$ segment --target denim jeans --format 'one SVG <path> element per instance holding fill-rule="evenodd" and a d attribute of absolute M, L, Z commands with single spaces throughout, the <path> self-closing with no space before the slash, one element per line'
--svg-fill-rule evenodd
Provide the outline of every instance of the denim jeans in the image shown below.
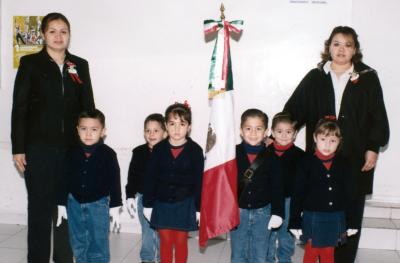
<path fill-rule="evenodd" d="M 256 209 L 240 209 L 240 223 L 237 229 L 230 232 L 231 242 L 231 263 L 266 263 L 266 248 L 268 247 L 270 232 L 267 227 L 270 217 L 271 206 L 268 205 L 264 207 Z"/>
<path fill-rule="evenodd" d="M 73 253 L 77 263 L 107 263 L 110 261 L 109 242 L 109 197 L 104 197 L 97 201 L 89 203 L 80 203 L 74 199 L 71 193 L 68 197 L 68 204 L 67 209 L 69 225 L 70 241 Z"/>
<path fill-rule="evenodd" d="M 159 245 L 159 235 L 155 230 L 151 228 L 149 222 L 145 218 L 143 214 L 143 204 L 142 202 L 143 198 L 142 194 L 138 193 L 138 215 L 141 226 L 142 234 L 142 244 L 140 252 L 140 257 L 142 262 L 160 262 Z"/>
<path fill-rule="evenodd" d="M 276 256 L 279 263 L 292 263 L 291 257 L 294 255 L 295 249 L 295 240 L 293 236 L 289 233 L 288 228 L 290 209 L 290 198 L 285 198 L 285 218 L 280 228 L 276 231 L 272 231 L 270 241 L 268 253 L 267 258 L 267 263 L 275 263 Z"/>

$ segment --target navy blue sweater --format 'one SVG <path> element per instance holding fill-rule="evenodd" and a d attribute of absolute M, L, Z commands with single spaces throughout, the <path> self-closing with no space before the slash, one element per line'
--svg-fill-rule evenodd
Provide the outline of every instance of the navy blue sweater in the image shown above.
<path fill-rule="evenodd" d="M 76 200 L 81 203 L 87 203 L 96 201 L 106 196 L 110 196 L 110 207 L 122 206 L 121 194 L 120 171 L 116 153 L 108 146 L 104 144 L 99 144 L 90 157 L 86 157 L 84 152 L 81 146 L 77 146 L 70 149 L 67 153 L 67 167 L 64 180 L 64 184 L 65 188 L 60 190 L 59 204 L 65 205 L 66 203 L 68 193 L 71 193 Z"/>
<path fill-rule="evenodd" d="M 295 181 L 295 177 L 297 164 L 300 159 L 304 156 L 305 152 L 298 147 L 294 145 L 288 149 L 280 156 L 275 153 L 275 149 L 273 144 L 267 146 L 269 150 L 275 154 L 282 164 L 282 173 L 284 184 L 284 197 L 291 197 L 293 193 L 293 188 Z"/>
<path fill-rule="evenodd" d="M 271 151 L 265 148 L 258 153 L 258 155 L 263 155 L 264 161 L 255 172 L 250 183 L 244 189 L 244 180 L 243 182 L 244 172 L 251 166 L 243 143 L 236 146 L 236 157 L 238 172 L 238 188 L 239 206 L 240 208 L 251 209 L 259 208 L 267 205 L 271 203 L 271 214 L 278 215 L 283 218 L 284 214 L 283 182 L 281 171 L 282 171 L 281 164 L 275 154 Z"/>
<path fill-rule="evenodd" d="M 144 184 L 144 180 L 146 169 L 146 167 L 151 155 L 151 152 L 147 144 L 143 144 L 133 149 L 132 153 L 132 157 L 130 162 L 128 174 L 127 184 L 125 188 L 126 190 L 126 198 L 134 198 L 137 193 L 143 193 Z"/>
<path fill-rule="evenodd" d="M 289 229 L 300 229 L 302 220 L 301 214 L 305 210 L 315 212 L 335 212 L 342 211 L 346 213 L 347 225 L 348 228 L 357 228 L 362 226 L 356 225 L 354 217 L 350 207 L 351 201 L 355 195 L 354 181 L 347 160 L 340 155 L 336 155 L 333 160 L 330 170 L 327 170 L 320 159 L 313 154 L 307 154 L 299 163 L 297 170 L 293 195 L 291 203 L 291 211 L 289 225 Z"/>
<path fill-rule="evenodd" d="M 152 207 L 156 200 L 164 202 L 177 202 L 185 199 L 191 196 L 195 198 L 196 209 L 200 212 L 200 202 L 202 182 L 202 178 L 204 167 L 204 160 L 202 148 L 195 142 L 189 138 L 185 144 L 181 153 L 174 159 L 171 150 L 171 146 L 167 138 L 154 146 L 147 168 L 145 177 L 143 203 L 144 207 Z"/>

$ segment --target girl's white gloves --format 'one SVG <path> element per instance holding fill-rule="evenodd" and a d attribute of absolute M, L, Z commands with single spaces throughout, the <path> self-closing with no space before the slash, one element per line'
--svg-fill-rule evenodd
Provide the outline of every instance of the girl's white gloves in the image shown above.
<path fill-rule="evenodd" d="M 296 239 L 300 239 L 300 237 L 302 234 L 302 230 L 300 229 L 290 229 L 289 231 L 294 235 Z M 346 231 L 347 235 L 347 236 L 351 236 L 357 234 L 358 230 L 359 229 L 349 229 Z"/>
<path fill-rule="evenodd" d="M 144 216 L 146 219 L 146 220 L 150 222 L 152 211 L 154 209 L 150 208 L 144 208 L 143 211 Z"/>
<path fill-rule="evenodd" d="M 346 233 L 347 231 L 347 236 L 351 236 L 357 234 L 358 233 L 358 229 L 347 229 Z"/>
<path fill-rule="evenodd" d="M 196 223 L 197 221 L 200 226 L 200 212 L 197 212 L 196 210 Z"/>
<path fill-rule="evenodd" d="M 299 237 L 303 235 L 301 234 L 303 234 L 301 229 L 289 229 L 290 233 L 293 234 L 294 237 L 298 240 L 301 238 Z"/>
<path fill-rule="evenodd" d="M 120 206 L 116 207 L 110 208 L 109 213 L 111 218 L 111 228 L 114 233 L 115 228 L 116 229 L 118 233 L 121 226 L 120 221 Z"/>
<path fill-rule="evenodd" d="M 59 227 L 61 225 L 63 217 L 66 221 L 68 219 L 67 215 L 66 206 L 62 206 L 58 205 L 57 208 L 58 212 L 57 217 L 56 227 Z"/>
<path fill-rule="evenodd" d="M 276 215 L 272 215 L 268 224 L 268 230 L 274 229 L 275 228 L 279 228 L 281 225 L 283 221 L 281 217 Z"/>
<path fill-rule="evenodd" d="M 128 213 L 130 214 L 133 219 L 137 210 L 137 198 L 128 198 L 126 202 L 127 206 Z"/>

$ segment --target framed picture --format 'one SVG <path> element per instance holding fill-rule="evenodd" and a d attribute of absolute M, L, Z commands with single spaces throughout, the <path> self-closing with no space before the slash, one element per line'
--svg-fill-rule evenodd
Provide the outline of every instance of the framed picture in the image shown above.
<path fill-rule="evenodd" d="M 43 16 L 13 16 L 13 68 L 18 68 L 20 58 L 25 55 L 38 52 L 42 49 L 44 40 L 40 29 Z"/>

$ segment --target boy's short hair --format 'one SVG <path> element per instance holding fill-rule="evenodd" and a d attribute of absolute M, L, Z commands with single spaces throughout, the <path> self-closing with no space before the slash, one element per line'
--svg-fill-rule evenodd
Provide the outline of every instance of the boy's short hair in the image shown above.
<path fill-rule="evenodd" d="M 191 111 L 190 106 L 182 103 L 176 103 L 169 106 L 168 107 L 165 112 L 165 121 L 167 122 L 170 115 L 172 114 L 173 116 L 177 115 L 183 122 L 183 120 L 188 122 L 189 125 L 191 125 Z"/>
<path fill-rule="evenodd" d="M 265 129 L 269 128 L 268 127 L 268 118 L 267 114 L 258 109 L 252 108 L 253 109 L 248 109 L 242 113 L 241 118 L 241 122 L 240 127 L 243 127 L 244 124 L 249 117 L 256 117 L 260 118 L 264 125 Z"/>
<path fill-rule="evenodd" d="M 320 134 L 325 135 L 332 135 L 337 137 L 340 139 L 342 139 L 342 135 L 341 130 L 336 120 L 331 118 L 323 118 L 319 120 L 317 124 L 314 132 L 314 136 L 316 136 Z"/>
<path fill-rule="evenodd" d="M 80 121 L 83 118 L 89 118 L 96 119 L 99 121 L 103 128 L 105 127 L 105 117 L 103 113 L 99 110 L 98 109 L 94 109 L 90 110 L 83 111 L 79 114 L 78 119 L 78 126 Z"/>
<path fill-rule="evenodd" d="M 291 125 L 292 125 L 295 130 L 297 129 L 296 127 L 297 121 L 295 121 L 290 113 L 286 112 L 279 112 L 273 117 L 272 121 L 272 125 L 271 129 L 275 129 L 278 124 L 281 123 L 287 123 Z"/>
<path fill-rule="evenodd" d="M 146 126 L 148 122 L 153 121 L 158 122 L 163 130 L 165 131 L 166 129 L 165 124 L 165 120 L 161 113 L 154 113 L 149 115 L 148 115 L 144 121 L 144 129 L 146 129 Z"/>

